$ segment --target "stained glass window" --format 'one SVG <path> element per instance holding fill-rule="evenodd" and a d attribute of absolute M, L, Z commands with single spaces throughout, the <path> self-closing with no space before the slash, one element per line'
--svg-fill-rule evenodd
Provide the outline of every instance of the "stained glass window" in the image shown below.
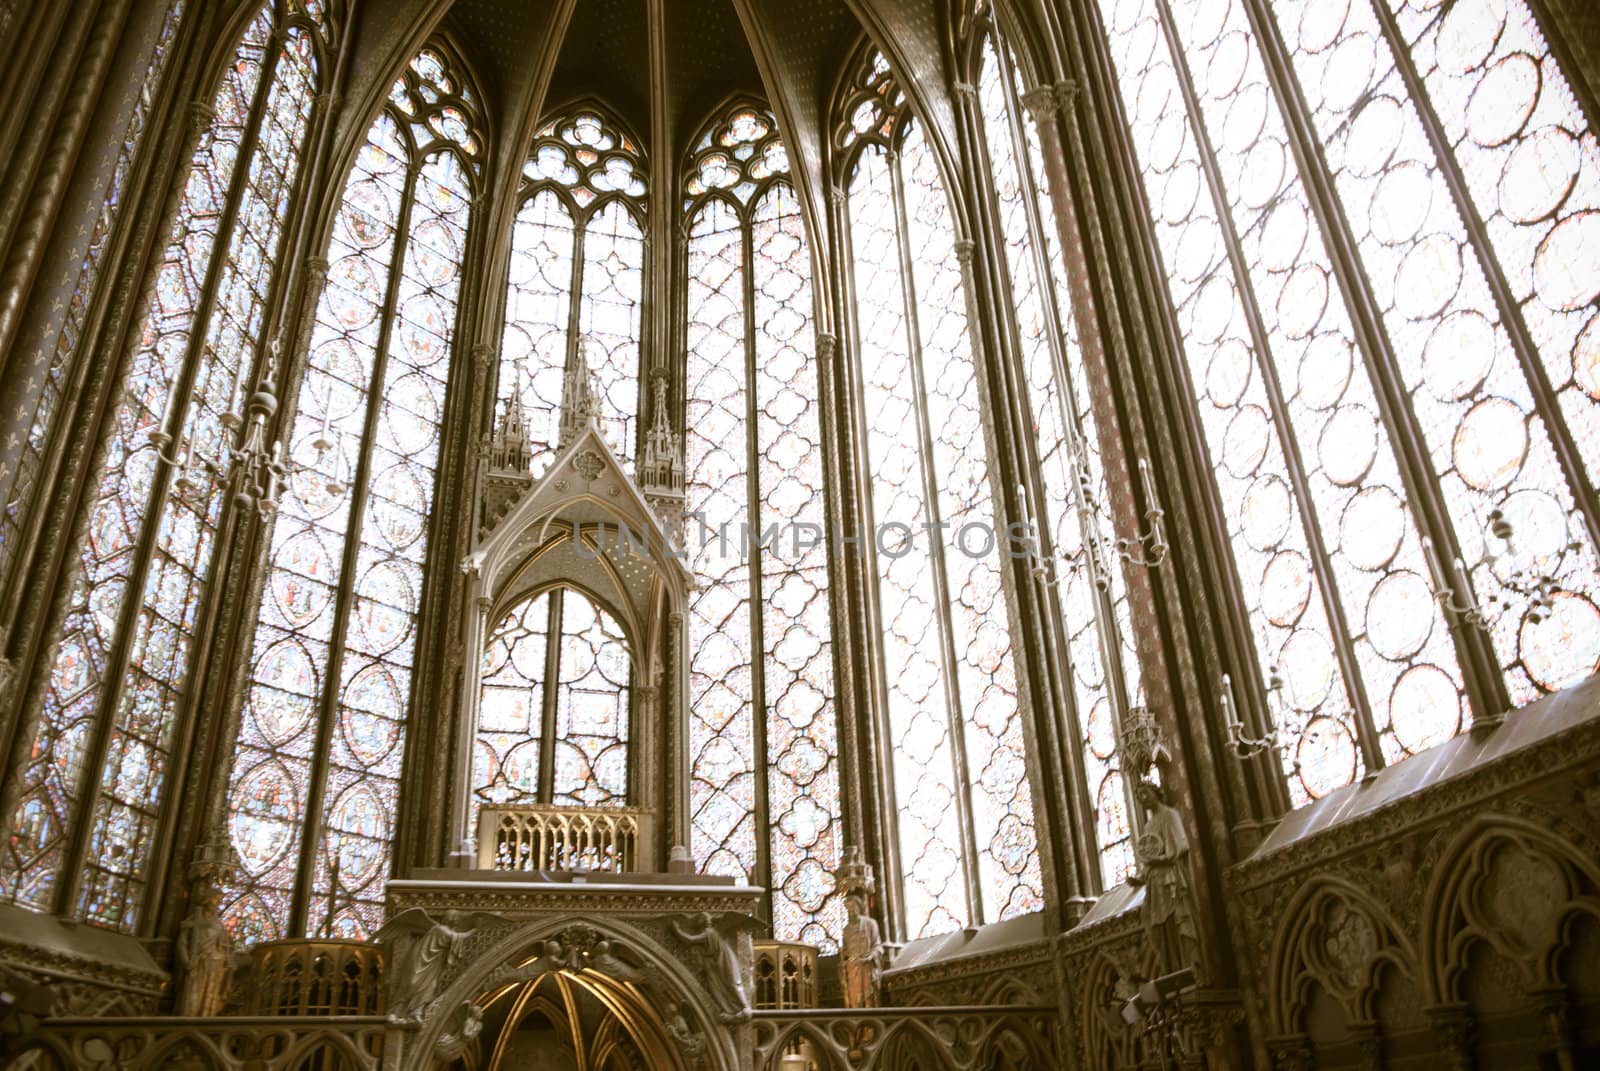
<path fill-rule="evenodd" d="M 468 830 L 475 834 L 477 810 L 486 803 L 537 802 L 576 807 L 623 806 L 628 802 L 628 750 L 632 658 L 627 638 L 613 616 L 577 589 L 559 588 L 519 602 L 504 613 L 492 631 L 483 659 L 482 687 L 472 776 L 474 786 Z"/>
<path fill-rule="evenodd" d="M 1292 797 L 1300 802 L 1351 782 L 1369 767 L 1399 760 L 1460 731 L 1470 710 L 1458 650 L 1448 626 L 1464 618 L 1433 597 L 1448 585 L 1458 605 L 1476 602 L 1513 705 L 1571 683 L 1600 668 L 1600 617 L 1593 537 L 1596 391 L 1593 338 L 1600 269 L 1578 250 L 1595 205 L 1596 143 L 1523 0 L 1439 4 L 1378 0 L 1100 0 L 1188 365 L 1261 665 L 1269 668 Z M 1288 70 L 1274 83 L 1263 50 L 1288 57 Z M 1395 444 L 1420 443 L 1409 458 Z"/>
<path fill-rule="evenodd" d="M 96 295 L 113 227 L 129 183 L 129 175 L 146 132 L 150 111 L 158 92 L 185 5 L 181 0 L 173 0 L 162 18 L 138 95 L 134 98 L 122 131 L 121 145 L 94 216 L 72 294 L 64 310 L 54 346 L 40 346 L 26 382 L 19 374 L 10 386 L 18 390 L 16 420 L 26 422 L 26 435 L 20 442 L 0 447 L 0 539 L 0 580 L 10 572 L 37 493 L 47 443 L 79 349 L 92 300 Z M 10 400 L 0 393 L 0 405 Z"/>
<path fill-rule="evenodd" d="M 780 938 L 836 949 L 845 918 L 833 884 L 841 845 L 837 729 L 834 709 L 824 520 L 819 392 L 811 323 L 812 293 L 804 222 L 788 177 L 787 157 L 773 117 L 763 108 L 739 105 L 709 124 L 690 158 L 683 206 L 689 218 L 687 414 L 688 504 L 703 530 L 689 539 L 698 581 L 689 612 L 693 852 L 702 869 L 752 879 L 770 888 L 774 933 Z M 757 795 L 763 779 L 768 832 L 757 825 Z"/>
<path fill-rule="evenodd" d="M 1041 908 L 1042 887 L 1006 603 L 1001 587 L 1000 554 L 967 315 L 967 305 L 949 201 L 935 161 L 886 64 L 875 53 L 864 56 L 846 103 L 839 146 L 849 164 L 847 209 L 856 298 L 855 321 L 864 404 L 878 598 L 893 779 L 898 812 L 900 866 L 908 936 L 921 937 Z"/>
<path fill-rule="evenodd" d="M 612 449 L 625 461 L 634 454 L 639 403 L 639 351 L 643 286 L 647 164 L 636 140 L 602 109 L 588 104 L 540 128 L 522 173 L 521 206 L 514 228 L 497 400 L 501 412 L 519 394 L 528 415 L 535 474 L 541 471 L 558 438 L 562 382 L 583 337 L 588 337 L 590 369 L 600 393 L 600 427 Z"/>
<path fill-rule="evenodd" d="M 1139 695 L 1138 661 L 1129 630 L 1126 586 L 1116 558 L 1105 552 L 1114 533 L 1107 505 L 1106 480 L 1085 366 L 1068 295 L 1065 264 L 1056 240 L 1037 130 L 1019 106 L 1016 71 L 1005 48 L 991 36 L 983 41 L 979 101 L 1022 351 L 1023 375 L 1032 421 L 1044 501 L 1039 553 L 1064 565 L 1046 574 L 1055 581 L 1071 659 L 1070 675 L 1089 804 L 1093 808 L 1103 884 L 1110 887 L 1126 878 L 1133 864 L 1128 794 L 1116 753 L 1121 715 Z M 1117 649 L 1106 650 L 1108 636 Z"/>
<path fill-rule="evenodd" d="M 439 52 L 421 52 L 394 86 L 354 165 L 330 240 L 328 280 L 319 303 L 287 448 L 294 468 L 272 528 L 269 571 L 250 658 L 250 675 L 230 787 L 229 832 L 244 867 L 226 890 L 223 920 L 244 941 L 302 935 L 283 928 L 366 938 L 381 920 L 412 675 L 416 626 L 461 268 L 480 148 L 475 102 Z"/>
<path fill-rule="evenodd" d="M 1 880 L 9 897 L 34 908 L 80 910 L 89 921 L 125 929 L 136 925 L 188 668 L 229 477 L 230 413 L 237 413 L 260 345 L 266 298 L 283 233 L 282 205 L 293 189 L 317 84 L 321 28 L 312 18 L 268 4 L 250 21 L 212 101 L 214 113 L 194 150 L 173 229 L 103 449 L 103 468 L 90 492 L 87 540 L 80 550 L 32 747 L 24 770 Z"/>

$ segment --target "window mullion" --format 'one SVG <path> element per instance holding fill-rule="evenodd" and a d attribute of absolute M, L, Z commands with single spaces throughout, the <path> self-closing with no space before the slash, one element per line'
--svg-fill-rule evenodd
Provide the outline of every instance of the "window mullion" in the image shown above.
<path fill-rule="evenodd" d="M 1161 27 L 1197 146 L 1197 154 L 1234 275 L 1263 386 L 1270 402 L 1273 426 L 1283 446 L 1285 468 L 1299 506 L 1312 567 L 1331 628 L 1335 656 L 1354 703 L 1358 745 L 1366 771 L 1375 770 L 1384 764 L 1362 675 L 1349 638 L 1354 634 L 1337 594 L 1337 584 L 1296 434 L 1289 420 L 1283 388 L 1276 369 L 1250 266 L 1244 256 L 1182 44 L 1176 33 L 1168 0 L 1156 0 Z"/>
<path fill-rule="evenodd" d="M 297 877 L 286 934 L 295 935 L 308 933 L 310 901 L 314 897 L 317 850 L 326 818 L 324 807 L 335 723 L 338 719 L 340 682 L 346 646 L 347 625 L 354 605 L 355 571 L 360 557 L 362 520 L 369 493 L 372 448 L 382 412 L 389 345 L 397 315 L 396 302 L 404 264 L 420 162 L 413 159 L 408 167 L 402 195 L 369 388 L 360 451 L 350 487 L 349 525 L 346 532 L 332 619 L 334 628 L 329 638 L 315 748 L 312 757 Z M 329 887 L 330 905 L 339 890 Z"/>
<path fill-rule="evenodd" d="M 1493 249 L 1483 217 L 1478 210 L 1431 99 L 1390 9 L 1380 0 L 1373 0 L 1372 8 L 1395 59 L 1396 68 L 1408 92 L 1463 223 L 1469 241 L 1482 268 L 1499 313 L 1547 430 L 1568 486 L 1583 515 L 1591 541 L 1600 546 L 1600 496 L 1588 478 L 1582 457 L 1573 439 L 1521 308 L 1512 291 L 1507 277 Z"/>
<path fill-rule="evenodd" d="M 563 619 L 563 588 L 557 587 L 550 592 L 546 626 L 545 673 L 541 695 L 539 766 L 535 788 L 536 802 L 550 805 L 554 798 L 555 736 L 559 699 L 561 654 L 564 642 Z M 574 539 L 580 539 L 581 535 L 575 528 Z"/>
<path fill-rule="evenodd" d="M 954 802 L 957 810 L 964 889 L 967 900 L 967 925 L 976 925 L 982 918 L 982 896 L 977 874 L 977 840 L 971 807 L 970 786 L 960 694 L 956 677 L 957 658 L 950 618 L 951 598 L 941 539 L 929 534 L 928 557 L 938 604 L 936 613 L 942 661 L 940 679 L 945 696 L 954 778 Z M 933 465 L 932 437 L 927 415 L 926 383 L 923 372 L 921 333 L 917 305 L 913 255 L 909 242 L 909 223 L 904 191 L 901 153 L 887 153 L 889 180 L 895 213 L 897 246 L 901 269 L 902 297 L 905 304 L 909 364 L 913 381 L 911 391 L 915 405 L 923 500 L 929 518 L 924 529 L 931 534 L 943 532 Z M 873 541 L 875 551 L 881 519 L 874 517 Z"/>
<path fill-rule="evenodd" d="M 755 786 L 755 879 L 768 889 L 765 898 L 768 919 L 772 917 L 770 808 L 768 798 L 768 753 L 766 723 L 769 712 L 766 693 L 764 626 L 765 610 L 761 545 L 761 500 L 758 421 L 761 412 L 756 395 L 755 297 L 754 274 L 755 267 L 752 214 L 747 205 L 740 215 L 742 279 L 745 399 L 747 510 L 744 532 L 757 531 L 756 542 L 742 536 L 741 544 L 748 556 L 750 601 L 752 708 L 752 763 Z"/>
<path fill-rule="evenodd" d="M 574 227 L 568 309 L 568 328 L 566 334 L 565 364 L 563 370 L 563 393 L 565 388 L 566 375 L 575 368 L 581 341 L 581 317 L 585 251 L 588 226 L 593 218 L 593 212 L 581 217 L 573 213 Z"/>
<path fill-rule="evenodd" d="M 132 639 L 146 604 L 144 590 L 173 479 L 175 466 L 159 461 L 151 478 L 151 488 L 142 513 L 139 539 L 123 590 L 123 601 L 107 663 L 89 745 L 85 752 L 82 784 L 63 862 L 63 879 L 56 888 L 56 910 L 74 916 L 81 905 L 74 906 L 86 877 L 87 856 L 96 805 L 101 794 L 101 780 L 131 655 Z M 183 360 L 162 419 L 174 451 L 179 451 L 192 404 L 192 392 L 202 362 L 209 324 L 218 299 L 217 284 L 228 257 L 231 240 L 285 36 L 280 28 L 268 35 L 248 119 L 239 144 L 195 312 L 190 321 Z M 223 541 L 218 537 L 210 550 L 213 560 L 220 551 Z M 192 662 L 199 645 L 191 645 L 186 662 Z M 194 162 L 182 173 L 187 183 Z"/>
<path fill-rule="evenodd" d="M 232 595 L 225 588 L 231 582 L 249 583 L 248 572 L 238 574 L 232 565 L 234 555 L 244 553 L 250 542 L 251 524 L 235 532 L 234 517 L 252 517 L 249 510 L 242 511 L 231 493 L 223 507 L 217 535 L 218 553 L 225 553 L 230 575 L 216 574 L 202 604 L 201 628 L 220 636 L 228 633 L 229 629 L 216 620 L 220 608 Z M 271 272 L 263 311 L 263 335 L 254 343 L 254 359 L 241 369 L 241 399 L 248 396 L 250 386 L 267 374 L 281 382 L 289 368 L 272 366 L 273 351 L 264 344 L 271 324 L 281 333 L 291 325 L 286 307 L 275 325 L 272 312 L 288 302 L 287 289 L 295 272 L 287 267 Z M 197 644 L 196 672 L 191 675 L 196 684 L 181 701 L 179 725 L 183 727 L 183 747 L 172 750 L 174 755 L 187 753 L 198 730 L 206 700 L 204 672 L 225 653 L 226 645 L 214 639 L 202 645 Z M 187 763 L 177 763 L 174 768 L 168 790 L 168 800 L 156 837 L 157 849 L 153 856 L 164 861 L 152 871 L 159 874 L 178 829 L 186 783 L 191 773 Z M 295 233 L 313 195 L 313 169 L 303 157 L 285 201 L 287 221 L 279 242 L 283 260 L 288 261 Z M 329 113 L 324 97 L 318 98 L 303 136 L 303 148 L 309 151 Z M 222 696 L 218 702 L 219 709 L 230 711 L 228 718 L 237 717 L 241 711 Z M 195 835 L 205 837 L 210 816 L 202 816 Z M 157 891 L 153 882 L 147 892 L 153 897 Z M 315 316 L 315 300 L 310 303 L 310 315 Z M 226 644 L 238 641 L 235 635 Z"/>
<path fill-rule="evenodd" d="M 862 664 L 868 698 L 859 727 L 864 737 L 862 772 L 875 774 L 876 793 L 861 807 L 860 827 L 874 823 L 881 852 L 883 911 L 893 934 L 904 937 L 908 931 L 904 887 L 905 872 L 900 862 L 901 848 L 887 682 L 884 671 L 884 615 L 874 547 L 856 557 L 859 568 L 861 634 L 868 638 Z M 855 236 L 852 229 L 847 187 L 835 186 L 830 197 L 832 229 L 837 238 L 835 249 L 840 268 L 837 292 L 841 346 L 849 339 L 848 351 L 855 359 L 840 361 L 840 373 L 849 385 L 839 391 L 841 407 L 849 413 L 849 421 L 842 421 L 840 447 L 857 491 L 856 540 L 871 539 L 862 529 L 870 529 L 876 519 L 862 361 L 863 345 L 856 272 Z M 840 565 L 844 566 L 841 540 L 830 540 Z M 856 157 L 856 167 L 861 167 L 866 150 Z"/>
<path fill-rule="evenodd" d="M 1066 354 L 1068 313 L 1056 288 L 1056 280 L 1049 261 L 1049 239 L 1041 204 L 1044 197 L 1038 187 L 1024 129 L 1025 115 L 1015 91 L 1010 58 L 997 34 L 993 45 L 1006 105 L 1007 123 L 1027 225 L 1041 308 L 1048 324 L 1048 341 L 1060 412 L 1072 474 L 1064 491 L 1071 498 L 1080 528 L 1083 564 L 1094 603 L 1095 626 L 1111 719 L 1118 741 L 1134 696 L 1129 694 L 1123 643 L 1112 590 L 1116 561 L 1102 558 L 1100 520 L 1089 497 L 1088 438 L 1077 410 L 1077 398 Z M 1084 770 L 1083 748 L 1090 711 L 1078 709 L 1071 654 L 1071 636 L 1064 635 L 1061 653 L 1066 662 L 1061 695 L 1070 713 L 1067 727 L 1074 737 L 1065 744 L 1064 763 L 1078 774 L 1080 796 L 1091 825 L 1088 843 L 1094 857 L 1085 861 L 1098 889 L 1105 885 L 1104 859 L 1108 846 L 1100 842 L 1098 802 Z M 1040 501 L 1041 552 L 1051 558 L 1050 576 L 1059 578 L 1062 559 L 1056 555 L 1046 495 Z M 1145 817 L 1132 798 L 1133 782 L 1118 765 L 1130 837 L 1136 835 Z M 1055 622 L 1069 629 L 1061 584 L 1053 584 L 1047 589 Z"/>
<path fill-rule="evenodd" d="M 1087 450 L 1087 439 L 1076 409 L 1071 372 L 1066 361 L 1066 321 L 1048 255 L 1048 241 L 1040 207 L 1040 198 L 1022 125 L 1023 114 L 1010 77 L 1009 61 L 996 37 L 995 52 L 1007 105 L 1008 128 L 1029 235 L 1033 268 L 1038 283 L 1040 303 L 1047 322 L 1053 374 L 1058 385 L 1057 399 L 1064 428 L 1082 450 Z M 1075 480 L 1066 491 L 1072 497 L 1084 535 L 1084 554 L 1094 592 L 1096 624 L 1107 681 L 1107 698 L 1112 703 L 1113 721 L 1119 730 L 1133 698 L 1128 694 L 1120 634 L 1110 590 L 1112 562 L 1102 560 L 1090 548 L 1091 533 L 1098 530 L 1098 520 L 1087 497 L 1088 489 Z M 1049 533 L 1048 518 L 1040 518 L 1048 522 L 1040 526 L 1050 538 L 1043 541 L 1044 553 L 1053 555 L 1053 533 Z M 1141 810 L 1130 803 L 1129 814 L 1136 819 Z M 1058 590 L 1052 592 L 1060 615 Z M 1077 470 L 1078 457 L 1069 458 Z M 1105 573 L 1103 583 L 1096 573 Z"/>

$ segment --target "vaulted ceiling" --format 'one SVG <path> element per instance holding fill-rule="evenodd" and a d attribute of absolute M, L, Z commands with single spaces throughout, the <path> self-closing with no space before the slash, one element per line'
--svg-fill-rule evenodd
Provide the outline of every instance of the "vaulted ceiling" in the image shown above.
<path fill-rule="evenodd" d="M 641 137 L 652 156 L 657 150 L 652 112 L 658 79 L 674 163 L 711 109 L 733 94 L 767 98 L 777 114 L 810 197 L 822 196 L 819 165 L 826 134 L 826 110 L 841 72 L 854 46 L 867 34 L 905 75 L 913 100 L 942 136 L 951 130 L 952 105 L 946 92 L 944 35 L 952 0 L 381 0 L 353 0 L 353 48 L 345 96 L 376 103 L 398 69 L 426 36 L 441 28 L 456 42 L 482 90 L 495 140 L 509 156 L 518 154 L 545 110 L 584 96 L 602 98 Z M 652 40 L 659 40 L 660 74 L 652 66 Z M 350 116 L 351 136 L 365 124 Z"/>

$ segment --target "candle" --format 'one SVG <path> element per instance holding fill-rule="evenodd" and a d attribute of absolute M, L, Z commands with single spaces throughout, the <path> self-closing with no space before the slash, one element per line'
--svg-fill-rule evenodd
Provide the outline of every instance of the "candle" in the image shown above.
<path fill-rule="evenodd" d="M 1223 709 L 1226 722 L 1230 728 L 1242 726 L 1234 703 L 1231 675 L 1225 674 L 1221 677 L 1222 689 L 1220 696 L 1220 701 Z"/>

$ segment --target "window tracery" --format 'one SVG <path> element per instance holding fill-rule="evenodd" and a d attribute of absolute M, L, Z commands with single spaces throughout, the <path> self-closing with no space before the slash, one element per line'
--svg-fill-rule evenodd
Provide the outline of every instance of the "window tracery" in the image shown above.
<path fill-rule="evenodd" d="M 294 468 L 272 529 L 268 576 L 250 658 L 250 676 L 230 784 L 229 833 L 244 867 L 226 891 L 223 919 L 238 939 L 291 937 L 282 924 L 346 936 L 370 936 L 381 919 L 413 669 L 415 634 L 462 264 L 481 147 L 476 101 L 437 48 L 421 51 L 396 83 L 347 180 L 328 251 L 328 280 L 316 316 L 287 446 Z"/>
<path fill-rule="evenodd" d="M 574 807 L 623 806 L 628 802 L 629 710 L 632 665 L 627 638 L 611 614 L 577 589 L 561 588 L 524 600 L 504 613 L 492 633 L 484 656 L 482 697 L 474 758 L 470 832 L 476 832 L 476 812 L 484 803 L 545 802 Z"/>
<path fill-rule="evenodd" d="M 689 611 L 693 851 L 703 870 L 753 879 L 770 887 L 774 933 L 835 949 L 845 920 L 833 882 L 841 851 L 837 726 L 834 708 L 823 497 L 819 384 L 816 377 L 808 246 L 800 206 L 789 183 L 787 154 L 770 111 L 736 103 L 709 125 L 691 153 L 683 203 L 688 220 L 687 491 L 701 531 L 690 539 L 691 567 L 701 581 Z"/>
<path fill-rule="evenodd" d="M 1289 732 L 1285 769 L 1295 801 L 1319 796 L 1459 732 L 1470 710 L 1465 682 L 1451 624 L 1484 622 L 1513 705 L 1573 682 L 1600 667 L 1600 629 L 1593 535 L 1594 392 L 1583 386 L 1582 325 L 1594 319 L 1600 276 L 1569 242 L 1587 227 L 1596 145 L 1522 0 L 1440 6 L 1371 0 L 1321 4 L 1276 0 L 1102 0 L 1100 5 L 1186 350 L 1189 372 L 1230 530 L 1235 564 L 1280 724 Z"/>
<path fill-rule="evenodd" d="M 953 551 L 949 535 L 973 525 L 996 533 L 964 290 L 949 202 L 930 151 L 883 57 L 871 51 L 863 56 L 842 102 L 836 144 L 843 155 L 869 473 L 883 661 L 887 671 L 887 711 L 908 936 L 919 937 L 1039 909 L 1042 888 L 1011 648 L 1008 612 L 1000 581 L 998 538 L 982 553 L 967 545 Z"/>
<path fill-rule="evenodd" d="M 638 142 L 614 119 L 595 105 L 585 104 L 540 127 L 523 171 L 522 204 L 514 228 L 497 402 L 500 413 L 519 392 L 529 417 L 536 474 L 557 442 L 563 376 L 575 358 L 579 337 L 591 339 L 590 367 L 601 395 L 601 427 L 612 449 L 626 462 L 635 452 L 639 403 L 639 364 L 648 166 Z"/>
<path fill-rule="evenodd" d="M 88 536 L 80 551 L 44 694 L 38 729 L 20 778 L 19 800 L 1 879 L 10 898 L 36 909 L 72 908 L 98 924 L 127 929 L 138 924 L 147 867 L 164 805 L 168 767 L 226 494 L 232 424 L 262 341 L 267 292 L 283 235 L 281 205 L 293 190 L 317 85 L 322 39 L 320 8 L 266 3 L 248 23 L 212 101 L 213 115 L 193 152 L 172 230 L 103 450 L 102 468 L 90 492 Z"/>

